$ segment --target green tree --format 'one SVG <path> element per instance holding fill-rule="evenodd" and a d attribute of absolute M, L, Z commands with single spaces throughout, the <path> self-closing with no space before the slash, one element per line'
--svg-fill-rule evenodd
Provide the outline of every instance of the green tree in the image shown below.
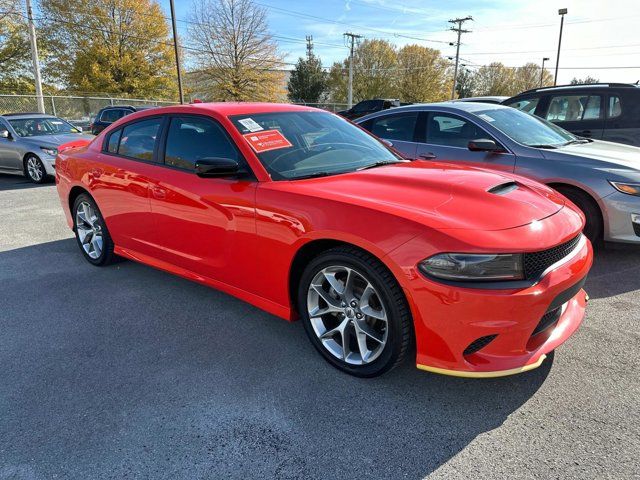
<path fill-rule="evenodd" d="M 321 60 L 314 55 L 312 45 L 309 44 L 306 58 L 300 58 L 291 74 L 288 84 L 288 96 L 291 101 L 302 103 L 319 103 L 327 85 L 327 73 L 323 70 Z"/>
<path fill-rule="evenodd" d="M 452 75 L 449 71 L 448 62 L 442 58 L 438 50 L 416 45 L 406 45 L 397 52 L 397 68 L 396 72 L 397 84 L 397 95 L 405 102 L 436 102 L 448 99 L 451 89 Z"/>
<path fill-rule="evenodd" d="M 26 25 L 21 11 L 22 5 L 20 0 L 0 0 L 0 89 L 6 93 L 21 93 L 34 89 L 32 80 L 27 77 L 30 57 L 30 51 Z"/>
<path fill-rule="evenodd" d="M 463 67 L 459 70 L 456 85 L 456 92 L 458 98 L 467 98 L 475 96 L 476 84 L 475 72 Z"/>
<path fill-rule="evenodd" d="M 76 91 L 115 94 L 142 97 L 176 97 L 175 76 L 175 60 L 167 21 L 157 0 L 94 0 L 90 2 L 70 2 L 66 0 L 41 0 L 40 9 L 43 19 L 42 28 L 50 45 L 45 73 L 51 81 Z"/>
<path fill-rule="evenodd" d="M 191 42 L 197 50 L 193 55 L 197 61 L 200 75 L 208 97 L 217 100 L 248 101 L 274 101 L 284 98 L 284 73 L 282 69 L 282 58 L 278 52 L 276 44 L 269 33 L 266 10 L 258 6 L 251 0 L 199 0 L 194 6 L 190 17 L 189 36 Z"/>
<path fill-rule="evenodd" d="M 495 62 L 488 65 L 482 66 L 476 73 L 475 78 L 477 87 L 474 95 L 486 96 L 503 95 L 511 95 L 518 93 L 515 84 L 515 74 L 514 69 L 508 68 L 499 62 Z"/>

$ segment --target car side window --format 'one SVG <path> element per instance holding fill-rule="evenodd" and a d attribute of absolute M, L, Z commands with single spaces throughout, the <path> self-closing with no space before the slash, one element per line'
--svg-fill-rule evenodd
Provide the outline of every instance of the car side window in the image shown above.
<path fill-rule="evenodd" d="M 426 143 L 430 144 L 463 148 L 467 148 L 469 141 L 481 138 L 491 138 L 488 134 L 471 122 L 456 116 L 443 113 L 434 113 L 429 113 L 427 124 Z"/>
<path fill-rule="evenodd" d="M 367 125 L 367 129 L 373 134 L 381 138 L 392 140 L 414 142 L 414 132 L 418 116 L 418 112 L 407 112 L 383 116 L 374 119 Z"/>
<path fill-rule="evenodd" d="M 609 100 L 607 113 L 607 117 L 610 119 L 620 116 L 622 112 L 621 108 L 621 104 L 620 97 L 615 95 L 610 95 Z"/>
<path fill-rule="evenodd" d="M 546 117 L 547 121 L 555 122 L 578 121 L 603 119 L 603 114 L 601 106 L 602 98 L 600 95 L 562 95 L 552 97 Z"/>
<path fill-rule="evenodd" d="M 122 129 L 118 129 L 110 134 L 109 137 L 107 144 L 107 151 L 110 153 L 117 153 L 120 140 L 122 132 Z"/>
<path fill-rule="evenodd" d="M 125 115 L 125 111 L 122 109 L 108 109 L 103 111 L 100 117 L 101 122 L 109 123 L 113 123 L 121 118 Z"/>
<path fill-rule="evenodd" d="M 196 161 L 206 158 L 227 158 L 239 161 L 240 155 L 237 149 L 220 125 L 209 119 L 198 117 L 188 117 L 172 117 L 168 131 L 165 152 L 165 164 L 193 171 Z"/>
<path fill-rule="evenodd" d="M 155 144 L 160 128 L 162 122 L 162 118 L 154 118 L 146 120 L 139 121 L 123 126 L 117 154 L 148 161 L 152 161 Z"/>
<path fill-rule="evenodd" d="M 361 112 L 368 111 L 374 108 L 375 108 L 376 102 L 377 101 L 371 100 L 367 101 L 363 101 L 354 106 L 353 109 L 354 112 Z"/>
<path fill-rule="evenodd" d="M 539 96 L 538 98 L 533 98 L 523 99 L 513 102 L 509 103 L 508 106 L 515 108 L 524 112 L 532 115 L 534 114 L 540 100 Z"/>

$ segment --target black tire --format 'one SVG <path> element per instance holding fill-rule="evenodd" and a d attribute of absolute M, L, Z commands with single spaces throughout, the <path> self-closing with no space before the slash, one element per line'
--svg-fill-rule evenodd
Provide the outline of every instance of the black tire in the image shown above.
<path fill-rule="evenodd" d="M 115 262 L 118 258 L 114 253 L 114 244 L 111 238 L 103 217 L 95 201 L 90 195 L 84 193 L 79 195 L 75 200 L 73 206 L 72 214 L 76 239 L 81 252 L 86 260 L 93 265 L 98 266 L 105 266 Z M 102 234 L 102 250 L 100 254 L 97 258 L 93 258 L 90 254 L 86 252 L 84 248 L 78 232 L 77 217 L 78 210 L 83 203 L 88 203 L 93 209 L 97 218 L 94 222 L 99 228 Z"/>
<path fill-rule="evenodd" d="M 603 236 L 603 221 L 600 209 L 595 201 L 590 195 L 583 191 L 576 188 L 566 187 L 557 187 L 558 191 L 574 203 L 584 214 L 586 218 L 586 223 L 583 232 L 594 245 L 598 245 L 602 242 Z"/>
<path fill-rule="evenodd" d="M 38 184 L 42 184 L 48 181 L 49 177 L 42 161 L 37 155 L 33 154 L 28 154 L 24 159 L 24 165 L 23 163 L 25 177 L 33 183 Z M 41 172 L 41 176 L 38 178 L 32 171 L 29 167 L 30 162 L 35 163 L 35 168 Z"/>
<path fill-rule="evenodd" d="M 401 288 L 392 274 L 379 260 L 367 253 L 356 248 L 344 246 L 331 249 L 314 258 L 306 267 L 298 287 L 297 306 L 306 332 L 311 342 L 321 355 L 333 366 L 342 371 L 358 377 L 375 377 L 392 369 L 404 361 L 413 344 L 413 327 L 411 314 L 407 301 Z M 310 285 L 315 276 L 325 268 L 332 266 L 344 266 L 354 270 L 360 274 L 364 274 L 376 291 L 387 315 L 387 341 L 376 359 L 363 365 L 352 365 L 333 355 L 325 348 L 313 329 L 307 307 L 307 296 Z"/>

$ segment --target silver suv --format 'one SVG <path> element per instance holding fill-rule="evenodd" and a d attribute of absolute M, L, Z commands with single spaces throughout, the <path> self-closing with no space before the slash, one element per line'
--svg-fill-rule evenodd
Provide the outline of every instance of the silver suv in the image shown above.
<path fill-rule="evenodd" d="M 60 145 L 83 138 L 90 139 L 94 136 L 84 135 L 80 129 L 57 117 L 49 115 L 34 113 L 25 113 L 21 114 L 6 114 L 0 117 L 0 173 L 22 174 L 34 183 L 43 183 L 49 176 L 53 176 L 55 172 L 55 159 Z"/>

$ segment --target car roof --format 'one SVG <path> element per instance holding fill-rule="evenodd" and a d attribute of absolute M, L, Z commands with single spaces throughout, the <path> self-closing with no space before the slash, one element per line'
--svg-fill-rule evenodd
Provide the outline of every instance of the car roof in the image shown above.
<path fill-rule="evenodd" d="M 12 119 L 21 119 L 42 118 L 58 118 L 48 114 L 44 114 L 36 112 L 30 113 L 32 112 L 25 112 L 23 113 L 11 113 L 0 115 L 3 117 L 8 117 Z"/>
<path fill-rule="evenodd" d="M 509 98 L 508 96 L 477 96 L 479 97 L 474 97 L 460 98 L 452 101 L 459 102 L 469 102 L 482 103 L 484 100 L 488 103 L 500 103 L 505 100 Z"/>
<path fill-rule="evenodd" d="M 470 102 L 446 101 L 447 102 L 413 104 L 404 106 L 396 107 L 392 109 L 374 113 L 356 120 L 357 122 L 370 117 L 379 116 L 383 114 L 395 114 L 404 111 L 411 111 L 415 110 L 420 111 L 430 109 L 436 109 L 442 111 L 461 111 L 470 112 L 481 111 L 489 109 L 507 109 L 512 108 L 503 105 L 492 103 Z"/>
<path fill-rule="evenodd" d="M 156 108 L 160 108 L 158 106 L 152 105 L 143 105 L 139 106 L 127 105 L 109 105 L 104 107 L 101 110 L 125 108 L 131 109 L 135 111 L 140 111 L 148 109 Z"/>
<path fill-rule="evenodd" d="M 640 88 L 640 85 L 636 84 L 622 83 L 595 83 L 591 84 L 564 85 L 544 87 L 527 90 L 518 94 L 511 98 L 519 97 L 520 96 L 540 92 L 547 92 L 560 91 L 574 89 L 600 89 L 615 88 L 636 89 Z"/>

